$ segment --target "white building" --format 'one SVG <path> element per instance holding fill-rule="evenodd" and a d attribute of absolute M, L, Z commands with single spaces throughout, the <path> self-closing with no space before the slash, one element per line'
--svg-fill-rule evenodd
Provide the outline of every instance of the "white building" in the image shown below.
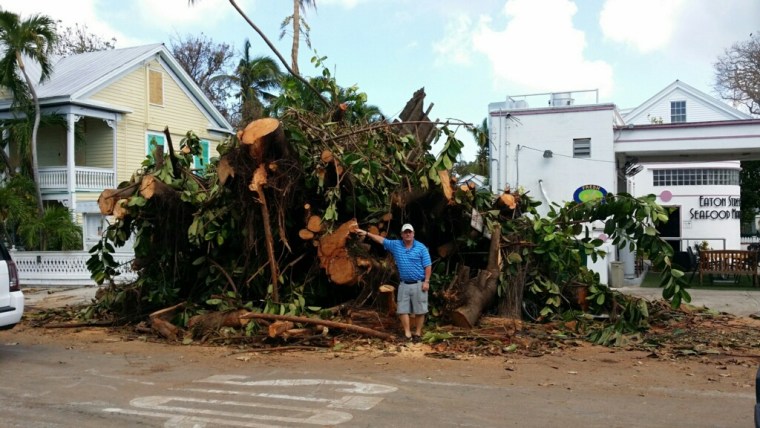
<path fill-rule="evenodd" d="M 676 81 L 634 109 L 620 110 L 612 103 L 599 103 L 596 91 L 581 91 L 513 96 L 489 106 L 489 128 L 491 135 L 491 188 L 497 193 L 508 187 L 522 187 L 544 204 L 540 209 L 544 214 L 551 203 L 562 203 L 608 192 L 627 192 L 637 196 L 656 194 L 661 205 L 675 208 L 669 223 L 659 228 L 661 234 L 677 251 L 706 240 L 712 248 L 740 248 L 739 194 L 739 161 L 760 159 L 760 119 L 755 119 L 680 81 Z M 632 258 L 622 254 L 627 276 L 632 274 Z M 606 283 L 606 269 L 594 266 Z"/>

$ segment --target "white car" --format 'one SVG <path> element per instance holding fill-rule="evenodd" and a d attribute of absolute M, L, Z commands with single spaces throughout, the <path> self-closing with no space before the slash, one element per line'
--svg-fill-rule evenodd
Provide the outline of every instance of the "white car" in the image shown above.
<path fill-rule="evenodd" d="M 18 273 L 15 264 L 6 248 L 0 242 L 0 330 L 9 329 L 16 325 L 21 319 L 24 309 L 24 296 L 20 288 Z"/>

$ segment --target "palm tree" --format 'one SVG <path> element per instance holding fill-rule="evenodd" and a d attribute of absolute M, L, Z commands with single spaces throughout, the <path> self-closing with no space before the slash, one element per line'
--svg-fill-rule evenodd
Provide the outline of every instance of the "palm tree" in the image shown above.
<path fill-rule="evenodd" d="M 241 117 L 244 123 L 263 116 L 264 102 L 269 103 L 277 97 L 271 90 L 279 88 L 282 76 L 282 72 L 274 59 L 266 56 L 258 56 L 251 58 L 250 53 L 251 43 L 246 39 L 243 57 L 240 61 L 236 70 L 240 91 L 238 95 L 241 102 Z"/>
<path fill-rule="evenodd" d="M 471 129 L 471 132 L 478 146 L 478 152 L 476 156 L 477 173 L 481 175 L 488 175 L 489 167 L 489 160 L 488 160 L 490 152 L 489 148 L 490 142 L 490 137 L 487 119 L 485 117 L 480 125 Z"/>
<path fill-rule="evenodd" d="M 292 24 L 293 34 L 293 38 L 291 54 L 291 67 L 294 74 L 300 74 L 297 61 L 300 43 L 301 30 L 303 30 L 305 40 L 308 46 L 311 47 L 309 33 L 310 28 L 304 18 L 301 17 L 301 12 L 305 12 L 307 7 L 312 7 L 316 10 L 316 0 L 293 0 L 293 14 L 285 18 L 281 25 L 281 33 L 280 38 L 284 37 L 287 26 Z"/>
<path fill-rule="evenodd" d="M 264 115 L 265 106 L 272 102 L 278 96 L 272 91 L 280 88 L 281 81 L 283 74 L 275 60 L 266 56 L 251 57 L 251 42 L 246 39 L 244 45 L 243 55 L 238 64 L 233 75 L 223 75 L 217 76 L 213 79 L 222 79 L 238 86 L 239 90 L 236 95 L 240 102 L 240 125 L 243 126 L 251 121 Z"/>
<path fill-rule="evenodd" d="M 0 86 L 7 87 L 12 93 L 15 105 L 29 111 L 29 96 L 31 96 L 34 110 L 34 121 L 32 129 L 31 146 L 32 169 L 37 199 L 37 206 L 40 217 L 44 215 L 40 190 L 37 149 L 37 136 L 41 114 L 40 105 L 35 86 L 27 72 L 24 60 L 24 56 L 38 63 L 40 67 L 40 83 L 48 78 L 52 71 L 52 65 L 50 59 L 57 37 L 55 30 L 55 22 L 49 17 L 42 15 L 34 15 L 22 21 L 18 14 L 6 11 L 0 11 L 0 45 L 5 46 L 5 51 L 0 58 Z M 19 76 L 23 76 L 23 81 Z"/>

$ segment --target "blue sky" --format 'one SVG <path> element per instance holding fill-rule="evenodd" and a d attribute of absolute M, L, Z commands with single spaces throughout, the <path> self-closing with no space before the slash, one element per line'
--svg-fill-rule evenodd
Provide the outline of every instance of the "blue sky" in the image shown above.
<path fill-rule="evenodd" d="M 316 0 L 317 9 L 305 13 L 311 28 L 312 47 L 326 60 L 341 86 L 358 85 L 387 116 L 396 116 L 416 89 L 425 87 L 427 103 L 433 103 L 432 119 L 455 119 L 478 124 L 487 116 L 487 104 L 516 95 L 598 88 L 601 102 L 613 102 L 621 108 L 636 107 L 676 79 L 713 95 L 713 63 L 726 48 L 760 30 L 760 0 L 321 0 Z M 178 35 L 203 33 L 217 42 L 227 42 L 240 50 L 246 37 L 252 41 L 254 54 L 271 54 L 265 44 L 226 0 L 199 0 L 191 7 L 186 0 L 2 0 L 1 8 L 22 14 L 43 13 L 66 24 L 85 23 L 90 31 L 104 38 L 116 37 L 118 47 L 169 41 Z M 258 24 L 286 58 L 290 58 L 290 36 L 279 39 L 281 21 L 293 12 L 291 0 L 238 0 L 240 7 Z M 303 75 L 317 74 L 308 60 L 315 54 L 302 44 L 299 66 Z M 458 134 L 466 143 L 464 158 L 471 161 L 477 148 L 463 131 Z"/>

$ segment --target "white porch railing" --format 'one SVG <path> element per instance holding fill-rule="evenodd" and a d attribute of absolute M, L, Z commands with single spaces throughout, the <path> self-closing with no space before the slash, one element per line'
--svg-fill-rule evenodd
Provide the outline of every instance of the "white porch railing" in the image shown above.
<path fill-rule="evenodd" d="M 114 186 L 114 173 L 113 169 L 89 167 L 75 167 L 75 190 L 102 190 Z M 66 190 L 68 182 L 67 167 L 41 167 L 39 170 L 41 190 Z"/>
<path fill-rule="evenodd" d="M 74 252 L 41 252 L 12 250 L 11 254 L 17 268 L 21 285 L 26 286 L 93 286 L 97 285 L 90 277 L 90 273 L 85 264 L 91 256 L 87 251 Z M 127 281 L 136 279 L 136 273 L 132 271 L 130 262 L 135 256 L 131 253 L 112 253 L 115 261 L 120 264 L 118 280 Z"/>

